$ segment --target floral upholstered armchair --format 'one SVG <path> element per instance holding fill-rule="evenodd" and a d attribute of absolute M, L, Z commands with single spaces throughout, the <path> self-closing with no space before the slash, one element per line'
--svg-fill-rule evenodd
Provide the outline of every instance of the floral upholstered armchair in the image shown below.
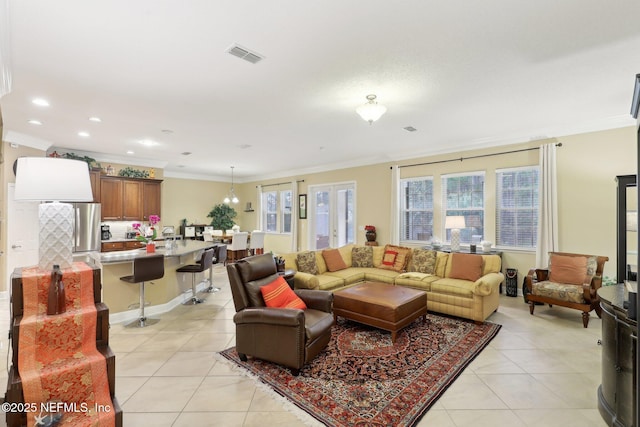
<path fill-rule="evenodd" d="M 570 253 L 552 252 L 549 255 L 549 265 L 547 269 L 531 269 L 525 279 L 525 285 L 528 292 L 527 298 L 531 315 L 533 315 L 536 302 L 549 304 L 550 307 L 557 305 L 582 311 L 583 326 L 587 329 L 591 311 L 595 310 L 596 314 L 601 318 L 600 300 L 596 292 L 602 286 L 603 268 L 609 257 Z"/>

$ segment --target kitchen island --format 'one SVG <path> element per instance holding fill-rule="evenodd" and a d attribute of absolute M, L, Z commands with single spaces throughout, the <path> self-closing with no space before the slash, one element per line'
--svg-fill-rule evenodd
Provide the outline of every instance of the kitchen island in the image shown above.
<path fill-rule="evenodd" d="M 169 311 L 183 301 L 191 297 L 190 293 L 183 295 L 184 292 L 191 289 L 191 276 L 183 273 L 176 273 L 177 269 L 187 264 L 193 264 L 198 260 L 204 250 L 219 245 L 216 243 L 191 240 L 178 240 L 170 250 L 161 245 L 156 247 L 156 254 L 163 254 L 165 258 L 165 273 L 163 278 L 145 283 L 145 291 L 147 304 L 145 311 L 150 316 Z M 133 259 L 149 256 L 144 248 L 131 250 L 99 253 L 102 266 L 103 299 L 109 308 L 111 323 L 118 323 L 135 319 L 139 312 L 136 305 L 139 301 L 139 285 L 134 285 L 120 280 L 119 278 L 133 273 Z M 209 274 L 205 272 L 201 275 L 206 278 Z"/>

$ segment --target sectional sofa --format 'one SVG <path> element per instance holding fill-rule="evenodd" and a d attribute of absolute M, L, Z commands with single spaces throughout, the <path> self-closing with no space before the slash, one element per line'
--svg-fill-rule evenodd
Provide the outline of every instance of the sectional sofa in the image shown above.
<path fill-rule="evenodd" d="M 284 259 L 286 268 L 295 270 L 294 285 L 296 289 L 313 289 L 334 291 L 366 281 L 373 281 L 387 283 L 391 286 L 404 286 L 425 291 L 427 295 L 427 307 L 429 311 L 451 315 L 481 322 L 499 308 L 499 285 L 504 279 L 501 269 L 501 257 L 496 255 L 449 253 L 417 248 L 410 248 L 391 245 L 374 246 L 348 245 L 341 248 L 281 254 L 277 254 Z"/>

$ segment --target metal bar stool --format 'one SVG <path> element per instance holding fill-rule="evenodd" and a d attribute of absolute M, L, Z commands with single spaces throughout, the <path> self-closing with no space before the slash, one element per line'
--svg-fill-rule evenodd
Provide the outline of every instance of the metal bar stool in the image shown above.
<path fill-rule="evenodd" d="M 184 273 L 188 273 L 192 274 L 192 298 L 188 301 L 183 304 L 188 305 L 193 305 L 201 303 L 205 301 L 205 300 L 198 298 L 197 294 L 195 278 L 196 274 L 204 271 L 211 268 L 213 262 L 214 248 L 210 248 L 205 250 L 202 256 L 201 260 L 198 264 L 194 264 L 186 265 L 177 269 L 176 268 L 176 272 Z"/>
<path fill-rule="evenodd" d="M 157 323 L 160 319 L 150 319 L 146 318 L 144 310 L 145 304 L 145 282 L 148 281 L 162 278 L 164 275 L 164 255 L 158 254 L 154 255 L 144 256 L 135 258 L 133 262 L 133 275 L 120 277 L 120 280 L 130 283 L 139 283 L 140 287 L 140 314 L 137 320 L 127 325 L 129 327 L 134 326 L 143 327 Z"/>
<path fill-rule="evenodd" d="M 217 245 L 212 248 L 214 253 L 212 260 L 211 266 L 209 268 L 209 276 L 207 280 L 210 286 L 204 292 L 211 293 L 219 292 L 221 288 L 213 286 L 213 264 L 218 262 L 219 245 Z M 204 259 L 204 253 L 198 261 L 198 263 L 202 263 Z"/>

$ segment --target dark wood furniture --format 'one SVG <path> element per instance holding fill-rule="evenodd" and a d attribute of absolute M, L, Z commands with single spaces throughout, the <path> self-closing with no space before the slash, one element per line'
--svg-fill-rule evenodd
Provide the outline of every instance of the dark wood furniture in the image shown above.
<path fill-rule="evenodd" d="M 599 288 L 598 293 L 602 310 L 602 383 L 597 389 L 598 408 L 601 415 L 609 426 L 625 427 L 636 426 L 634 421 L 637 416 L 637 372 L 636 368 L 637 358 L 635 350 L 637 339 L 637 321 L 628 317 L 624 304 L 628 299 L 628 294 L 623 284 Z"/>
<path fill-rule="evenodd" d="M 9 370 L 7 388 L 4 402 L 20 404 L 24 403 L 24 397 L 21 378 L 18 369 L 20 326 L 24 310 L 22 268 L 17 268 L 12 275 L 11 284 L 11 319 L 9 335 L 12 349 L 11 358 L 12 364 Z M 93 295 L 97 313 L 96 326 L 96 348 L 104 357 L 106 361 L 107 379 L 112 402 L 116 413 L 116 426 L 121 427 L 123 423 L 123 414 L 115 396 L 115 355 L 109 347 L 109 309 L 101 300 L 102 291 L 101 278 L 101 269 L 93 267 Z M 27 425 L 26 412 L 6 412 L 7 427 L 19 427 Z"/>
<path fill-rule="evenodd" d="M 546 282 L 549 278 L 549 269 L 530 269 L 528 274 L 525 279 L 525 284 L 528 291 L 527 297 L 531 315 L 533 315 L 536 302 L 549 304 L 550 307 L 557 305 L 582 311 L 583 326 L 587 329 L 591 310 L 595 310 L 598 317 L 601 317 L 601 309 L 599 299 L 597 292 L 600 288 L 602 284 L 603 271 L 604 265 L 609 258 L 604 256 L 598 256 L 581 254 L 557 252 L 552 252 L 548 255 L 557 255 L 575 257 L 596 257 L 596 270 L 594 276 L 585 276 L 585 283 L 581 284 L 584 302 L 580 303 L 552 297 L 544 295 L 538 295 L 534 293 L 534 283 L 539 282 Z M 570 285 L 573 286 L 581 286 L 579 285 Z"/>
<path fill-rule="evenodd" d="M 426 292 L 421 291 L 401 286 L 394 286 L 389 284 L 374 282 L 365 282 L 346 289 L 335 291 L 334 296 L 333 314 L 335 320 L 339 316 L 391 332 L 392 343 L 396 341 L 397 332 L 408 325 L 421 316 L 426 322 L 427 304 L 427 296 Z"/>
<path fill-rule="evenodd" d="M 622 175 L 616 177 L 617 187 L 616 199 L 617 201 L 616 226 L 617 232 L 616 234 L 617 238 L 616 253 L 617 265 L 616 267 L 618 282 L 625 280 L 633 280 L 628 273 L 633 273 L 630 268 L 630 264 L 636 265 L 637 258 L 630 259 L 629 254 L 628 239 L 629 241 L 627 222 L 627 212 L 636 210 L 638 206 L 629 206 L 627 199 L 627 191 L 631 188 L 637 191 L 636 175 Z"/>
<path fill-rule="evenodd" d="M 102 205 L 102 220 L 109 221 L 147 221 L 151 214 L 161 215 L 161 180 L 105 176 L 100 178 L 100 201 Z"/>

